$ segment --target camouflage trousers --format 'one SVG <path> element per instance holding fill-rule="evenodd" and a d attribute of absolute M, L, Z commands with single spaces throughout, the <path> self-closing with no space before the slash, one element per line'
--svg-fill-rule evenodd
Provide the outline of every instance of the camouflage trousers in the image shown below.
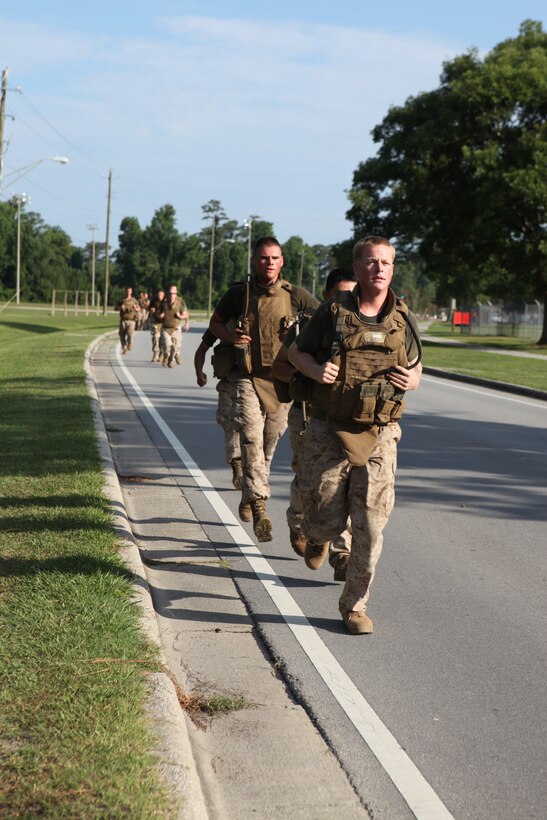
<path fill-rule="evenodd" d="M 173 361 L 176 356 L 180 356 L 182 343 L 182 332 L 180 326 L 176 328 L 162 328 L 161 333 L 161 342 L 163 349 L 163 358 L 167 357 L 169 361 Z"/>
<path fill-rule="evenodd" d="M 161 340 L 161 332 L 162 328 L 161 324 L 151 322 L 151 334 L 152 348 L 153 358 L 158 358 L 161 360 L 163 357 L 163 350 Z"/>
<path fill-rule="evenodd" d="M 265 499 L 270 497 L 269 477 L 271 463 L 278 442 L 286 429 L 289 405 L 282 404 L 275 413 L 268 412 L 261 401 L 250 377 L 235 377 L 236 395 L 234 413 L 234 427 L 240 436 L 243 477 L 242 500 L 245 503 L 261 498 Z"/>
<path fill-rule="evenodd" d="M 303 529 L 305 536 L 317 543 L 324 543 L 333 539 L 345 528 L 349 515 L 351 519 L 352 543 L 345 585 L 339 601 L 340 608 L 346 610 L 365 611 L 370 589 L 383 544 L 383 532 L 394 504 L 397 444 L 401 436 L 401 429 L 396 422 L 380 429 L 376 445 L 366 465 L 360 467 L 352 466 L 327 422 L 313 419 L 306 432 L 307 462 L 310 486 L 310 496 L 304 512 Z"/>
<path fill-rule="evenodd" d="M 136 329 L 140 331 L 147 327 L 148 318 L 149 314 L 147 310 L 143 308 L 141 308 L 136 321 Z"/>
<path fill-rule="evenodd" d="M 119 337 L 123 352 L 132 344 L 135 331 L 135 320 L 120 320 L 119 327 Z"/>
<path fill-rule="evenodd" d="M 222 379 L 217 382 L 218 401 L 216 418 L 217 422 L 224 430 L 224 441 L 226 462 L 230 464 L 232 460 L 241 458 L 240 435 L 234 428 L 234 424 L 233 420 L 235 399 L 235 384 L 226 379 Z"/>
<path fill-rule="evenodd" d="M 291 464 L 294 474 L 290 489 L 290 504 L 286 512 L 287 522 L 290 529 L 297 533 L 302 533 L 304 511 L 309 503 L 310 488 L 309 483 L 309 468 L 306 462 L 308 436 L 304 424 L 303 409 L 301 403 L 293 403 L 288 413 L 288 424 L 292 456 Z M 351 549 L 351 531 L 345 527 L 343 531 L 334 538 L 329 545 L 329 562 L 334 563 L 341 552 L 349 553 Z"/>

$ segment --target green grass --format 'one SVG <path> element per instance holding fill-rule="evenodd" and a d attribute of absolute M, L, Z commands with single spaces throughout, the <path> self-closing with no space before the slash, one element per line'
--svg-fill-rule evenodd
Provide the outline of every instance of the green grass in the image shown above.
<path fill-rule="evenodd" d="M 0 433 L 3 447 L 0 469 L 0 817 L 48 816 L 53 817 L 169 817 L 168 799 L 152 754 L 153 739 L 143 711 L 147 694 L 146 671 L 159 669 L 155 648 L 146 641 L 138 627 L 139 612 L 133 603 L 131 579 L 118 555 L 109 510 L 102 493 L 103 481 L 95 441 L 91 410 L 84 383 L 83 352 L 92 338 L 116 326 L 116 317 L 50 317 L 44 312 L 8 309 L 0 313 Z"/>
<path fill-rule="evenodd" d="M 472 335 L 465 332 L 461 333 L 458 327 L 454 332 L 452 332 L 450 323 L 440 322 L 435 322 L 428 327 L 424 334 L 435 337 L 450 339 L 456 342 L 468 345 L 488 347 L 494 347 L 502 349 L 524 352 L 537 353 L 547 355 L 547 345 L 540 345 L 533 343 L 530 339 L 519 337 L 497 336 L 484 336 Z"/>
<path fill-rule="evenodd" d="M 547 360 L 535 359 L 527 357 L 492 353 L 483 351 L 477 348 L 483 347 L 496 348 L 502 350 L 511 350 L 522 353 L 535 353 L 547 355 L 547 346 L 532 345 L 529 341 L 519 338 L 470 336 L 457 332 L 452 334 L 448 325 L 444 323 L 434 323 L 423 335 L 433 336 L 438 339 L 447 338 L 447 343 L 423 341 L 423 365 L 436 368 L 440 368 L 459 374 L 509 383 L 541 390 L 547 392 Z M 449 340 L 465 343 L 466 347 L 461 347 L 451 344 Z"/>
<path fill-rule="evenodd" d="M 423 341 L 423 357 L 422 362 L 425 367 L 439 368 L 452 372 L 468 376 L 492 380 L 547 391 L 547 361 L 537 360 L 521 357 L 515 357 L 499 354 L 449 347 Z"/>
<path fill-rule="evenodd" d="M 9 308 L 0 313 L 0 434 L 3 447 L 0 462 L 0 817 L 170 817 L 168 801 L 150 750 L 154 745 L 142 710 L 147 696 L 146 671 L 159 669 L 154 648 L 147 643 L 138 627 L 138 613 L 133 602 L 131 580 L 118 555 L 109 510 L 102 493 L 103 480 L 97 452 L 91 410 L 84 382 L 83 352 L 91 340 L 117 325 L 117 316 L 49 316 L 47 311 Z M 547 390 L 547 362 L 424 343 L 424 364 Z M 207 713 L 249 706 L 242 701 L 213 694 L 199 708 Z M 473 339 L 474 343 L 522 346 L 522 340 Z"/>

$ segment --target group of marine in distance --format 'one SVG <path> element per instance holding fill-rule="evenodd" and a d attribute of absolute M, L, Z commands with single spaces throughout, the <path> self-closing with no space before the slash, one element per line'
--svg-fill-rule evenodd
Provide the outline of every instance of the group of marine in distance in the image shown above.
<path fill-rule="evenodd" d="M 170 367 L 181 363 L 182 329 L 183 322 L 185 333 L 189 328 L 189 312 L 183 298 L 177 294 L 177 285 L 170 285 L 166 293 L 161 288 L 157 289 L 153 298 L 146 292 L 140 292 L 138 298 L 134 298 L 132 287 L 126 285 L 123 299 L 114 306 L 120 315 L 119 326 L 119 336 L 123 355 L 131 349 L 135 330 L 150 330 L 152 343 L 152 362 L 161 362 L 163 366 Z"/>
<path fill-rule="evenodd" d="M 338 606 L 345 627 L 353 635 L 373 633 L 373 623 L 366 611 L 371 585 L 383 544 L 383 532 L 393 507 L 397 448 L 401 435 L 400 419 L 405 407 L 404 393 L 418 388 L 421 376 L 421 348 L 416 317 L 391 288 L 396 248 L 384 237 L 368 236 L 354 243 L 352 270 L 336 268 L 327 275 L 321 304 L 310 292 L 283 279 L 283 248 L 274 236 L 265 236 L 255 243 L 252 259 L 252 273 L 245 282 L 232 285 L 220 299 L 195 354 L 194 363 L 198 386 L 208 383 L 204 368 L 207 351 L 212 348 L 212 364 L 218 392 L 217 420 L 224 430 L 225 460 L 232 466 L 234 487 L 241 492 L 239 517 L 252 524 L 258 542 L 272 541 L 272 522 L 265 507 L 270 496 L 270 467 L 278 441 L 289 427 L 294 475 L 287 516 L 291 546 L 311 570 L 319 570 L 327 559 L 336 580 L 344 583 Z M 152 302 L 148 322 L 162 322 L 159 352 L 155 345 L 153 359 L 169 364 L 180 355 L 180 327 L 189 315 L 174 286 L 169 288 L 167 300 Z M 130 349 L 130 336 L 122 337 L 122 314 L 120 308 L 120 337 L 123 349 Z M 173 338 L 173 324 L 178 326 L 178 346 Z"/>

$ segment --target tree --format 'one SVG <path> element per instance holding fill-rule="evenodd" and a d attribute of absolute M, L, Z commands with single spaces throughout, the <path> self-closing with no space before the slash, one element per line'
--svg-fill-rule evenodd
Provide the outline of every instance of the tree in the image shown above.
<path fill-rule="evenodd" d="M 485 296 L 515 300 L 544 299 L 547 288 L 547 239 L 546 235 L 547 169 L 547 39 L 540 22 L 524 21 L 517 37 L 500 43 L 482 61 L 474 49 L 444 65 L 439 89 L 408 99 L 403 107 L 392 107 L 380 125 L 373 130 L 374 141 L 380 144 L 377 154 L 356 168 L 349 196 L 352 205 L 347 215 L 353 223 L 356 238 L 369 232 L 395 238 L 402 262 L 420 262 L 425 273 L 437 283 L 437 296 L 444 301 L 455 296 L 461 304 Z M 544 329 L 542 341 L 547 344 L 547 333 Z"/>
<path fill-rule="evenodd" d="M 124 283 L 136 288 L 142 279 L 146 279 L 147 271 L 143 270 L 143 232 L 136 217 L 126 217 L 121 221 L 118 239 L 118 248 L 115 254 L 115 258 L 119 274 Z"/>

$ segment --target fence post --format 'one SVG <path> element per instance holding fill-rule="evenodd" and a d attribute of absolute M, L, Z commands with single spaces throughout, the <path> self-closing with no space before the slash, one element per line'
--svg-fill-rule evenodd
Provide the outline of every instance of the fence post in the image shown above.
<path fill-rule="evenodd" d="M 55 315 L 55 307 L 56 291 L 57 290 L 53 289 L 52 294 L 52 299 L 51 316 L 54 317 Z"/>
<path fill-rule="evenodd" d="M 67 314 L 67 292 L 65 289 L 64 294 L 64 315 L 66 318 Z"/>

